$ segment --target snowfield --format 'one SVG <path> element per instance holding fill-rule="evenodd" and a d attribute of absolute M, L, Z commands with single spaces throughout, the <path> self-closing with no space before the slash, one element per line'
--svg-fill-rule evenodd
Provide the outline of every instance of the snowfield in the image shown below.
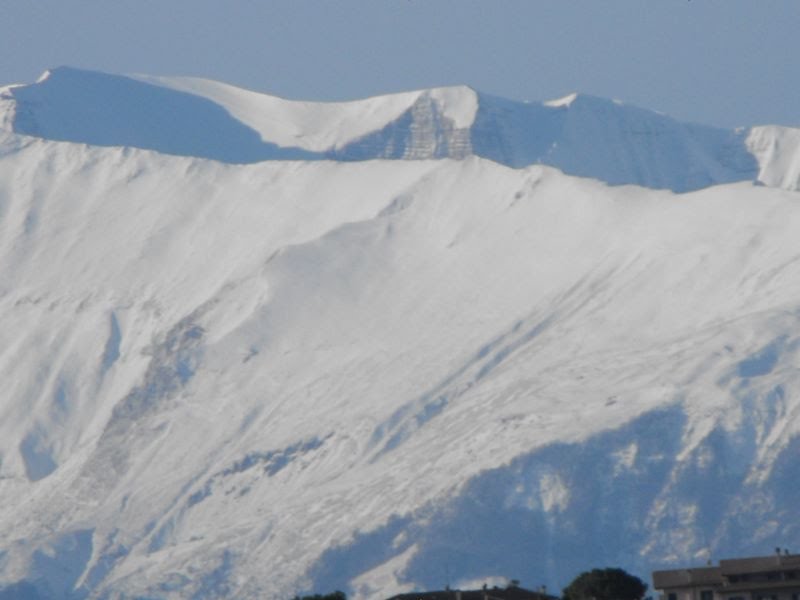
<path fill-rule="evenodd" d="M 652 113 L 580 96 L 532 111 L 581 111 L 558 134 L 573 145 L 553 151 L 566 164 L 610 165 L 607 182 L 622 172 L 651 178 L 652 187 L 679 188 L 693 179 L 679 165 L 705 165 L 709 183 L 734 180 L 727 165 L 753 163 L 748 180 L 686 193 L 578 178 L 546 165 L 507 165 L 475 155 L 491 136 L 466 133 L 486 107 L 469 88 L 450 88 L 316 108 L 198 80 L 118 77 L 66 69 L 31 86 L 7 87 L 0 94 L 0 373 L 0 588 L 16 585 L 43 598 L 291 598 L 296 592 L 346 589 L 356 599 L 384 598 L 400 591 L 509 577 L 558 590 L 582 569 L 616 564 L 647 578 L 652 567 L 705 563 L 706 558 L 754 553 L 799 542 L 800 420 L 800 203 L 794 130 L 774 126 L 732 133 L 675 124 L 698 135 L 691 144 L 626 146 L 625 122 L 651 123 Z M 198 105 L 229 138 L 199 131 L 193 141 L 138 127 L 111 111 L 96 113 L 92 128 L 73 115 L 88 110 L 89 83 L 125 96 L 147 86 L 145 107 Z M 424 99 L 440 120 L 414 138 L 437 142 L 418 161 L 338 155 Z M 230 120 L 259 132 L 254 147 L 324 154 L 303 160 L 243 160 Z M 681 149 L 709 147 L 709 139 L 742 144 L 713 165 Z M 435 154 L 461 140 L 473 149 L 456 156 Z M 620 172 L 618 150 L 638 159 Z M 518 148 L 498 134 L 494 148 Z M 187 128 L 198 113 L 180 113 Z M 142 144 L 117 143 L 136 133 Z M 185 144 L 173 153 L 159 143 Z"/>

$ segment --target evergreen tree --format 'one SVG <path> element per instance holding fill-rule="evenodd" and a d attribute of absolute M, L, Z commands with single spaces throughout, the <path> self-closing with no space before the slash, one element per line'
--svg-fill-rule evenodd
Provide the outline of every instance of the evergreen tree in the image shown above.
<path fill-rule="evenodd" d="M 291 600 L 346 600 L 346 596 L 343 592 L 339 591 L 334 592 L 329 594 L 321 595 L 319 594 L 302 596 L 296 596 Z"/>
<path fill-rule="evenodd" d="M 605 569 L 596 569 L 582 573 L 571 582 L 563 591 L 563 600 L 642 600 L 648 586 L 638 578 L 619 568 L 607 568 Z"/>

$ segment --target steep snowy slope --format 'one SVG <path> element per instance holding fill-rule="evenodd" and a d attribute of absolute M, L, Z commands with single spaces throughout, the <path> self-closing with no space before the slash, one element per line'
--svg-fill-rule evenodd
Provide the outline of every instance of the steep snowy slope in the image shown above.
<path fill-rule="evenodd" d="M 788 128 L 774 126 L 752 127 L 747 140 L 748 148 L 757 159 L 760 166 L 758 180 L 769 186 L 793 190 L 800 190 L 800 129 Z"/>
<path fill-rule="evenodd" d="M 330 103 L 293 101 L 245 90 L 214 81 L 194 78 L 137 75 L 131 77 L 140 81 L 206 98 L 222 106 L 236 118 L 259 132 L 262 138 L 286 147 L 296 146 L 310 151 L 322 153 L 343 147 L 400 119 L 417 103 L 431 102 L 446 120 L 453 123 L 454 128 L 465 129 L 473 122 L 477 108 L 477 95 L 467 87 L 442 88 L 389 95 L 348 102 Z"/>
<path fill-rule="evenodd" d="M 0 139 L 0 373 L 6 383 L 0 405 L 0 577 L 4 585 L 30 585 L 46 598 L 285 598 L 302 589 L 348 588 L 356 598 L 381 598 L 401 589 L 504 576 L 557 589 L 581 568 L 618 563 L 644 574 L 652 566 L 799 542 L 797 492 L 800 258 L 798 194 L 740 183 L 682 195 L 571 178 L 545 166 L 512 169 L 475 157 L 459 161 L 269 162 L 241 166 L 125 148 L 98 148 L 3 133 Z"/>
<path fill-rule="evenodd" d="M 295 149 L 284 149 L 261 139 L 257 132 L 234 118 L 222 107 L 202 97 L 142 83 L 126 77 L 67 68 L 59 68 L 45 73 L 36 84 L 28 86 L 11 86 L 0 93 L 1 111 L 7 115 L 1 122 L 10 120 L 14 131 L 47 139 L 71 141 L 104 146 L 128 146 L 156 150 L 170 154 L 209 158 L 226 162 L 243 163 L 279 158 L 306 158 L 312 154 Z"/>
<path fill-rule="evenodd" d="M 47 72 L 37 83 L 0 90 L 0 114 L 7 130 L 50 139 L 110 146 L 130 146 L 179 155 L 209 158 L 232 163 L 249 163 L 272 159 L 332 159 L 336 160 L 462 158 L 475 155 L 517 168 L 535 164 L 551 165 L 569 174 L 591 177 L 613 184 L 633 184 L 682 192 L 730 182 L 759 179 L 767 185 L 797 189 L 794 146 L 764 142 L 764 129 L 732 131 L 679 122 L 667 116 L 609 100 L 575 94 L 561 100 L 543 103 L 516 102 L 483 94 L 464 86 L 416 91 L 349 102 L 329 103 L 290 101 L 207 80 L 177 77 L 119 76 L 62 67 Z M 769 139 L 793 140 L 798 137 L 796 129 L 770 127 Z"/>

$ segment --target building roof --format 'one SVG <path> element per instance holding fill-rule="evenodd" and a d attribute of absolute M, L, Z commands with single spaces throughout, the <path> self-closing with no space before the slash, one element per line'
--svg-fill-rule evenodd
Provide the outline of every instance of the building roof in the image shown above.
<path fill-rule="evenodd" d="M 759 573 L 779 571 L 789 569 L 800 569 L 800 555 L 784 555 L 777 554 L 769 556 L 755 557 L 735 559 L 720 560 L 720 567 L 723 575 L 730 575 L 750 573 Z"/>
<path fill-rule="evenodd" d="M 719 584 L 722 582 L 721 567 L 706 567 L 704 568 L 681 569 L 658 571 L 653 572 L 653 580 L 655 589 L 663 589 L 677 587 L 686 587 Z"/>

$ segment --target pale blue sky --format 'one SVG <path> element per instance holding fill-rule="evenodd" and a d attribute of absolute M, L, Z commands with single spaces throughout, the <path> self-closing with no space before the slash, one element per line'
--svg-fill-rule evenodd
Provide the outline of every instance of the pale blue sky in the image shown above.
<path fill-rule="evenodd" d="M 31 82 L 47 67 L 66 65 L 118 73 L 133 72 L 203 76 L 286 97 L 319 100 L 349 99 L 401 90 L 464 83 L 485 92 L 516 99 L 544 100 L 577 91 L 615 98 L 689 120 L 727 126 L 773 123 L 800 125 L 800 0 L 215 0 L 0 0 L 0 83 Z"/>

